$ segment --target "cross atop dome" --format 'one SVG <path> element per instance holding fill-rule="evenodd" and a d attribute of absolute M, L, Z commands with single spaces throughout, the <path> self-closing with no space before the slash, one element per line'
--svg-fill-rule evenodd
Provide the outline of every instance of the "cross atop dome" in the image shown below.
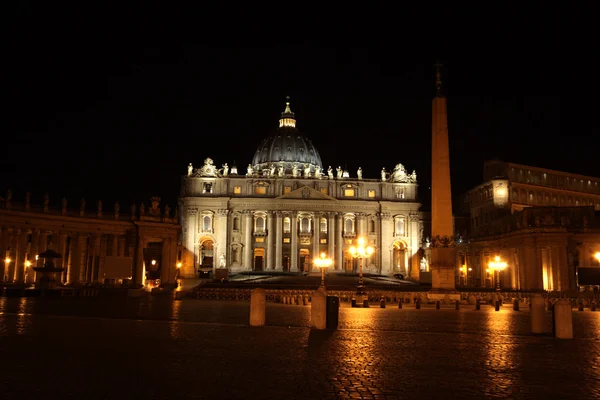
<path fill-rule="evenodd" d="M 286 106 L 284 112 L 281 113 L 281 117 L 279 121 L 279 127 L 290 127 L 295 128 L 296 124 L 295 116 L 290 107 L 290 101 L 289 103 L 290 98 L 288 95 L 286 98 Z"/>

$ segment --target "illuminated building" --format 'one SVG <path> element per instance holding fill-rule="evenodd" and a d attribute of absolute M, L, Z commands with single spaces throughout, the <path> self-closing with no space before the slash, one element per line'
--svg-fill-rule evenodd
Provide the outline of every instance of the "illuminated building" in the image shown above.
<path fill-rule="evenodd" d="M 600 208 L 600 178 L 591 177 L 501 161 L 489 161 L 484 164 L 484 182 L 468 192 L 463 198 L 462 209 L 470 214 L 470 228 L 462 243 L 457 245 L 457 257 L 456 280 L 470 286 L 492 287 L 492 277 L 488 267 L 490 261 L 498 255 L 509 265 L 500 275 L 500 284 L 503 289 L 534 290 L 567 290 L 592 283 L 586 280 L 578 281 L 579 272 L 588 272 L 585 268 L 596 268 L 600 266 L 594 255 L 600 251 L 600 219 L 597 212 Z"/>
<path fill-rule="evenodd" d="M 352 174 L 338 166 L 326 167 L 313 143 L 296 128 L 296 118 L 287 102 L 274 134 L 262 141 L 248 166 L 243 169 L 224 163 L 219 168 L 210 157 L 205 159 L 202 167 L 196 169 L 190 164 L 186 175 L 182 177 L 182 190 L 180 208 L 184 251 L 182 276 L 191 277 L 200 271 L 210 271 L 218 267 L 222 256 L 231 272 L 248 271 L 274 271 L 307 272 L 314 270 L 312 260 L 323 252 L 333 259 L 332 272 L 357 271 L 357 265 L 348 250 L 359 237 L 364 237 L 368 245 L 375 248 L 374 254 L 364 261 L 365 272 L 388 274 L 399 272 L 419 280 L 419 261 L 417 255 L 422 238 L 419 211 L 416 172 L 408 173 L 402 164 L 397 164 L 392 171 L 381 170 L 377 179 L 362 177 L 362 168 Z"/>

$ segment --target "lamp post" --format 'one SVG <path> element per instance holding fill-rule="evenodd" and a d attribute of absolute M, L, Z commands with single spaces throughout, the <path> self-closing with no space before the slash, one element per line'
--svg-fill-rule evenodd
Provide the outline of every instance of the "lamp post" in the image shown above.
<path fill-rule="evenodd" d="M 325 288 L 325 279 L 324 281 L 325 273 L 325 269 L 331 265 L 333 261 L 329 258 L 327 258 L 325 253 L 321 253 L 319 257 L 314 259 L 314 264 L 321 269 L 321 283 L 320 288 L 326 289 Z"/>
<path fill-rule="evenodd" d="M 11 261 L 12 261 L 10 257 L 6 257 L 4 261 L 5 263 L 5 265 L 4 276 L 0 277 L 4 283 L 5 280 L 6 281 L 7 281 L 9 265 Z"/>
<path fill-rule="evenodd" d="M 488 264 L 489 266 L 495 273 L 494 279 L 496 280 L 496 291 L 500 291 L 500 286 L 499 275 L 500 271 L 502 271 L 507 267 L 507 263 L 502 261 L 501 260 L 499 256 L 495 256 L 494 261 L 492 261 Z"/>
<path fill-rule="evenodd" d="M 375 251 L 371 246 L 364 247 L 365 242 L 364 238 L 358 238 L 356 247 L 354 246 L 350 247 L 349 251 L 353 258 L 358 258 L 359 262 L 359 277 L 357 285 L 357 289 L 356 298 L 357 304 L 362 304 L 365 293 L 363 281 L 363 274 L 362 270 L 363 266 L 363 258 L 368 257 Z"/>

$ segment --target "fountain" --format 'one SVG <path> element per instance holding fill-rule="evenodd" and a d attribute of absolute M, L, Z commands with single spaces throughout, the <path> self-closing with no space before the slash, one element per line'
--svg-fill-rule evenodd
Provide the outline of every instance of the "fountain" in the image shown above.
<path fill-rule="evenodd" d="M 44 258 L 44 265 L 41 267 L 36 267 L 32 268 L 37 272 L 41 273 L 41 277 L 37 281 L 35 285 L 36 289 L 55 289 L 56 285 L 55 274 L 58 272 L 62 272 L 65 268 L 60 268 L 55 266 L 53 259 L 58 258 L 62 258 L 62 255 L 58 253 L 51 249 L 49 249 L 37 255 L 40 258 Z"/>

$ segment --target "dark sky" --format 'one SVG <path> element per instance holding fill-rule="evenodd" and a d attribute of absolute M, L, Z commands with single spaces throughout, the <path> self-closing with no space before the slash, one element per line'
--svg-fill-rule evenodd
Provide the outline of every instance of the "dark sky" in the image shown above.
<path fill-rule="evenodd" d="M 190 161 L 199 168 L 206 157 L 245 169 L 261 140 L 273 132 L 289 95 L 299 128 L 319 149 L 324 166 L 347 166 L 353 176 L 360 165 L 366 178 L 378 178 L 382 166 L 389 170 L 398 162 L 417 172 L 423 204 L 429 203 L 431 122 L 431 99 L 435 92 L 434 62 L 441 59 L 444 89 L 448 100 L 452 187 L 455 196 L 480 183 L 483 161 L 491 158 L 597 176 L 593 146 L 582 146 L 575 154 L 558 143 L 586 138 L 586 132 L 560 132 L 559 69 L 557 65 L 555 18 L 558 10 L 440 9 L 427 5 L 421 10 L 341 10 L 303 9 L 300 3 L 268 9 L 180 9 L 165 3 L 155 9 L 145 5 L 93 8 L 48 8 L 20 3 L 9 15 L 3 54 L 5 72 L 2 90 L 4 106 L 0 193 L 11 187 L 16 201 L 30 191 L 35 201 L 49 191 L 51 203 L 59 204 L 63 195 L 76 205 L 82 196 L 90 203 L 101 198 L 105 204 L 147 201 L 155 193 L 173 206 L 179 193 L 180 178 Z"/>

